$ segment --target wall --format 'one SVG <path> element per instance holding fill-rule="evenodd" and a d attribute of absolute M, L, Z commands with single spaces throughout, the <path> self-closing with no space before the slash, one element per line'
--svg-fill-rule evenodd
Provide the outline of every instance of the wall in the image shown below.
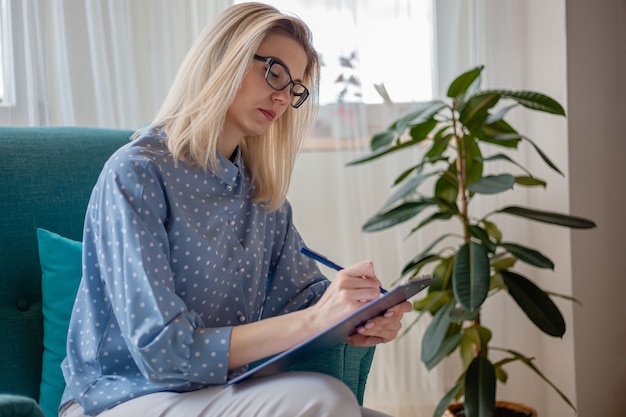
<path fill-rule="evenodd" d="M 624 384 L 626 380 L 626 315 L 623 310 L 626 283 L 624 269 L 621 263 L 625 246 L 626 220 L 624 215 L 626 166 L 625 162 L 626 150 L 623 121 L 626 115 L 624 100 L 626 96 L 626 32 L 623 25 L 626 14 L 626 3 L 622 0 L 566 0 L 569 131 L 570 197 L 572 211 L 587 214 L 597 220 L 598 228 L 592 232 L 573 232 L 571 236 L 573 280 L 574 295 L 582 300 L 583 306 L 575 308 L 574 321 L 577 399 L 580 417 L 622 415 Z"/>

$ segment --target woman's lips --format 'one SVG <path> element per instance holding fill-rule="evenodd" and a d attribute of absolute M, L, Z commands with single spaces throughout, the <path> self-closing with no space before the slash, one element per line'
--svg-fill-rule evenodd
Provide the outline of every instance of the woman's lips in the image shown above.
<path fill-rule="evenodd" d="M 271 110 L 264 109 L 260 109 L 261 112 L 265 117 L 267 119 L 270 121 L 273 121 L 276 116 L 276 112 L 275 112 Z"/>

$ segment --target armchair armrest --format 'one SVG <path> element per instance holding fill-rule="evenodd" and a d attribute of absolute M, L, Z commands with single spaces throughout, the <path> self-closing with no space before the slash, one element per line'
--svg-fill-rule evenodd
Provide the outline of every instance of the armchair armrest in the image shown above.
<path fill-rule="evenodd" d="M 358 347 L 343 343 L 326 350 L 312 357 L 302 364 L 298 366 L 293 370 L 317 372 L 324 373 L 335 377 L 343 381 L 354 393 L 358 400 L 359 404 L 363 405 L 363 400 L 366 383 L 375 351 L 375 347 Z"/>
<path fill-rule="evenodd" d="M 34 399 L 28 397 L 9 394 L 0 394 L 0 417 L 45 417 L 43 412 Z"/>

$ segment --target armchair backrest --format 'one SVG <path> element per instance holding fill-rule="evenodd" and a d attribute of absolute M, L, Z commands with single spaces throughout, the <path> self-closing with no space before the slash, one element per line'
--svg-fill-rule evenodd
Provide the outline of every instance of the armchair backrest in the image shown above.
<path fill-rule="evenodd" d="M 41 271 L 39 261 L 36 228 L 43 228 L 76 240 L 81 240 L 85 212 L 90 194 L 104 163 L 115 150 L 129 141 L 132 131 L 77 127 L 0 127 L 0 355 L 0 392 L 25 395 L 37 400 L 39 396 L 43 346 L 43 322 L 41 298 Z"/>

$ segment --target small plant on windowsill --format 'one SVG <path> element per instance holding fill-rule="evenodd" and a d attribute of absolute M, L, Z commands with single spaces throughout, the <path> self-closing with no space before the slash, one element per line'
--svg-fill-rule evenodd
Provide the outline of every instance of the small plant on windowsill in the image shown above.
<path fill-rule="evenodd" d="M 341 89 L 337 96 L 337 103 L 343 103 L 356 100 L 360 102 L 362 98 L 361 89 L 361 83 L 357 74 L 358 58 L 356 52 L 352 51 L 348 56 L 339 56 L 339 65 L 344 71 L 338 75 L 338 76 L 333 83 L 341 85 Z"/>
<path fill-rule="evenodd" d="M 422 104 L 393 122 L 388 129 L 373 136 L 370 142 L 372 153 L 348 164 L 362 164 L 414 146 L 427 146 L 425 156 L 404 169 L 393 184 L 394 191 L 380 210 L 363 225 L 363 231 L 372 232 L 387 229 L 414 219 L 411 235 L 434 222 L 456 220 L 459 234 L 445 233 L 425 247 L 417 248 L 414 256 L 402 270 L 402 276 L 415 277 L 427 266 L 440 281 L 429 288 L 427 296 L 414 303 L 414 309 L 422 314 L 429 313 L 433 316 L 422 339 L 422 360 L 428 369 L 434 368 L 446 357 L 457 351 L 462 361 L 462 374 L 438 404 L 434 416 L 440 417 L 452 401 L 463 399 L 466 417 L 492 417 L 496 409 L 496 380 L 505 383 L 507 379 L 505 368 L 510 362 L 522 362 L 559 393 L 565 402 L 574 409 L 573 403 L 535 366 L 534 359 L 513 349 L 491 346 L 492 331 L 481 322 L 481 309 L 488 298 L 498 292 L 506 291 L 539 330 L 552 337 L 562 337 L 565 332 L 565 320 L 550 296 L 556 295 L 543 290 L 530 279 L 512 269 L 520 262 L 539 268 L 554 269 L 554 263 L 538 250 L 507 240 L 493 218 L 496 214 L 516 216 L 526 220 L 579 229 L 596 227 L 593 222 L 584 218 L 526 207 L 507 205 L 480 217 L 471 212 L 472 203 L 484 196 L 506 192 L 517 186 L 525 187 L 546 186 L 546 182 L 532 174 L 511 156 L 521 142 L 528 142 L 550 169 L 564 175 L 535 143 L 517 131 L 504 119 L 513 107 L 565 116 L 563 106 L 546 95 L 532 91 L 482 90 L 480 84 L 483 67 L 479 66 L 462 74 L 452 81 L 447 92 L 449 102 L 437 100 Z M 485 166 L 495 161 L 503 161 L 516 167 L 520 173 L 485 174 Z M 496 361 L 491 359 L 495 350 L 503 357 Z M 493 149 L 507 150 L 501 153 Z"/>

